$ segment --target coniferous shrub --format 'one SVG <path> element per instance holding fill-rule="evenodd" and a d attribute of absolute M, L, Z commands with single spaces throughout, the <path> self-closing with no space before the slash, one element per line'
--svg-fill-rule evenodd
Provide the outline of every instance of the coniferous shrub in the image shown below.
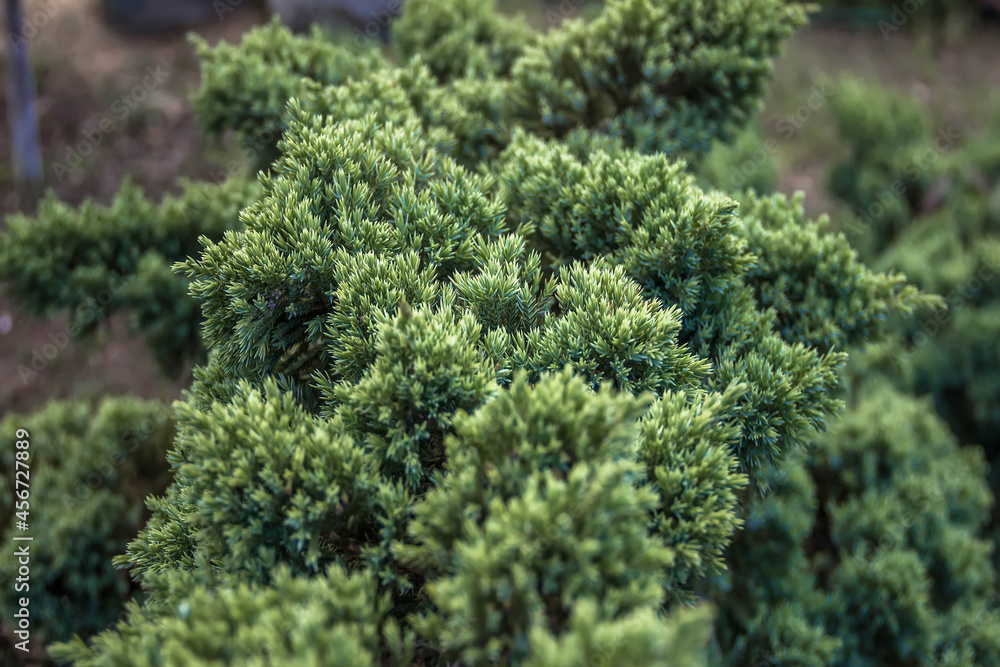
<path fill-rule="evenodd" d="M 22 596 L 29 598 L 34 641 L 65 641 L 77 634 L 87 636 L 118 620 L 122 605 L 137 589 L 126 574 L 114 568 L 111 561 L 135 535 L 144 522 L 143 499 L 148 493 L 160 493 L 169 483 L 169 470 L 164 458 L 173 437 L 173 416 L 167 405 L 130 398 L 112 398 L 93 404 L 84 401 L 51 403 L 33 415 L 8 415 L 0 424 L 3 435 L 3 457 L 0 461 L 0 488 L 4 492 L 0 516 L 4 539 L 10 544 L 31 546 L 30 573 L 25 588 L 14 589 L 20 561 L 13 548 L 0 555 L 0 572 L 4 581 L 2 606 L 9 619 Z M 27 432 L 28 448 L 14 448 L 17 431 Z M 33 538 L 30 543 L 11 541 L 12 536 L 26 534 Z M 16 490 L 31 489 L 23 503 Z M 13 661 L 16 650 L 3 659 Z"/>
<path fill-rule="evenodd" d="M 829 177 L 830 191 L 848 206 L 857 217 L 846 226 L 855 246 L 865 259 L 873 261 L 924 206 L 923 200 L 943 170 L 943 153 L 954 147 L 942 142 L 942 150 L 934 151 L 929 143 L 930 123 L 919 102 L 913 99 L 889 93 L 856 79 L 846 78 L 839 81 L 838 92 L 831 105 L 840 136 L 850 149 L 849 157 L 835 165 Z"/>
<path fill-rule="evenodd" d="M 835 107 L 841 130 L 855 149 L 832 175 L 835 190 L 857 211 L 843 225 L 876 268 L 903 271 L 914 284 L 943 296 L 948 308 L 896 325 L 897 343 L 874 351 L 871 370 L 881 370 L 906 389 L 933 396 L 936 407 L 962 441 L 984 445 L 990 465 L 992 488 L 1000 487 L 1000 358 L 996 342 L 1000 333 L 1000 139 L 998 120 L 983 136 L 970 136 L 946 124 L 933 128 L 925 112 L 902 96 L 850 81 Z M 905 148 L 897 149 L 874 139 L 902 113 L 906 119 Z"/>
<path fill-rule="evenodd" d="M 840 577 L 837 607 L 780 608 L 781 588 L 790 577 L 804 605 L 818 595 L 792 568 L 740 601 L 714 594 L 723 581 L 742 582 L 741 528 L 772 486 L 806 476 L 804 448 L 839 413 L 838 372 L 852 348 L 885 338 L 887 318 L 940 302 L 895 275 L 863 266 L 845 238 L 806 218 L 800 200 L 700 188 L 684 162 L 733 137 L 758 106 L 780 42 L 804 20 L 803 9 L 778 1 L 615 0 L 592 22 L 572 21 L 541 36 L 528 33 L 519 22 L 463 0 L 409 0 L 394 38 L 395 56 L 265 26 L 236 46 L 200 47 L 205 75 L 195 103 L 208 131 L 234 130 L 248 144 L 265 147 L 258 186 L 240 201 L 239 225 L 220 215 L 198 250 L 164 251 L 155 239 L 139 247 L 170 260 L 200 314 L 207 357 L 179 403 L 169 488 L 148 498 L 149 521 L 114 561 L 141 584 L 145 599 L 129 604 L 127 618 L 94 638 L 58 645 L 53 655 L 82 665 L 365 664 L 694 665 L 728 658 L 788 624 L 809 633 L 808 656 L 845 660 L 874 653 L 873 636 L 907 659 L 952 637 L 965 656 L 990 656 L 989 636 L 939 629 L 953 607 L 986 610 L 990 551 L 977 532 L 989 501 L 981 459 L 967 461 L 921 549 L 891 554 L 876 572 Z M 907 622 L 875 633 L 838 626 L 889 590 Z M 810 507 L 791 502 L 776 540 L 754 545 L 802 562 L 800 533 L 812 518 Z M 938 483 L 941 472 L 909 467 L 875 434 L 900 476 L 877 487 L 879 511 L 919 474 Z M 964 580 L 932 600 L 930 582 L 961 567 Z M 105 215 L 107 239 L 127 238 L 136 221 Z M 940 456 L 951 455 L 952 441 L 927 426 Z M 860 545 L 874 528 L 842 532 Z M 112 266 L 113 256 L 97 254 L 91 264 Z M 722 614 L 713 633 L 709 600 Z"/>
<path fill-rule="evenodd" d="M 173 606 L 130 603 L 128 619 L 119 636 L 100 636 L 95 642 L 98 651 L 90 650 L 79 641 L 53 652 L 57 655 L 74 655 L 77 665 L 101 666 L 206 665 L 255 665 L 330 664 L 358 667 L 375 664 L 381 645 L 391 640 L 378 630 L 386 614 L 387 602 L 379 597 L 374 578 L 368 573 L 349 573 L 342 568 L 332 568 L 320 578 L 295 577 L 285 566 L 277 566 L 272 586 L 214 582 L 196 582 L 181 570 L 150 578 L 150 585 L 169 593 Z M 405 660 L 413 649 L 402 642 L 390 646 L 397 649 L 393 656 Z"/>
<path fill-rule="evenodd" d="M 989 558 L 996 545 L 982 533 L 995 500 L 986 480 L 987 464 L 981 447 L 961 447 L 927 400 L 917 400 L 892 388 L 881 378 L 858 388 L 844 417 L 821 437 L 806 457 L 797 453 L 777 479 L 775 493 L 751 503 L 744 525 L 725 554 L 729 572 L 714 588 L 720 611 L 716 626 L 722 664 L 893 665 L 912 664 L 985 665 L 1000 661 L 1000 613 L 997 609 L 996 576 Z"/>
<path fill-rule="evenodd" d="M 197 250 L 199 237 L 218 238 L 227 229 L 237 226 L 239 211 L 259 188 L 252 180 L 234 178 L 219 184 L 184 182 L 181 193 L 156 204 L 146 198 L 140 188 L 127 181 L 109 207 L 88 200 L 76 209 L 56 200 L 51 194 L 41 202 L 36 216 L 14 215 L 7 219 L 7 228 L 0 236 L 0 278 L 7 286 L 5 291 L 19 308 L 36 317 L 51 316 L 67 309 L 72 316 L 68 332 L 73 337 L 93 332 L 108 317 L 119 310 L 129 312 L 133 330 L 142 332 L 162 369 L 176 373 L 188 358 L 205 356 L 199 333 L 201 315 L 196 303 L 188 296 L 188 281 L 171 270 L 172 264 Z M 27 359 L 18 369 L 25 382 L 37 375 Z"/>
<path fill-rule="evenodd" d="M 726 192 L 734 192 L 746 189 L 760 195 L 767 195 L 777 190 L 778 176 L 777 165 L 772 157 L 777 147 L 777 141 L 772 138 L 765 140 L 757 124 L 752 124 L 750 128 L 743 131 L 730 143 L 717 142 L 710 152 L 692 164 L 693 171 L 705 187 Z"/>

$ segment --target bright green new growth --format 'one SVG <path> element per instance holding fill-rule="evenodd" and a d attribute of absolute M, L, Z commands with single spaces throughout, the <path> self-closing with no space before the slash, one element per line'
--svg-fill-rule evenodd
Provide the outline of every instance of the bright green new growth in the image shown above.
<path fill-rule="evenodd" d="M 679 307 L 684 320 L 677 340 L 713 362 L 716 370 L 704 383 L 717 392 L 734 382 L 749 382 L 749 388 L 736 412 L 740 415 L 743 441 L 737 446 L 744 471 L 754 476 L 801 442 L 801 435 L 838 407 L 830 392 L 837 383 L 833 372 L 845 357 L 838 351 L 884 334 L 882 321 L 891 310 L 905 312 L 937 301 L 904 284 L 903 276 L 876 274 L 861 266 L 844 238 L 825 234 L 825 221 L 807 222 L 800 202 L 742 194 L 740 216 L 734 202 L 717 193 L 700 193 L 681 162 L 672 162 L 665 156 L 640 156 L 628 151 L 592 152 L 585 160 L 575 157 L 569 148 L 521 135 L 501 157 L 502 192 L 514 218 L 537 221 L 539 247 L 555 265 L 606 256 L 621 263 L 628 275 L 642 286 L 645 296 L 669 308 Z"/>
<path fill-rule="evenodd" d="M 365 573 L 348 574 L 341 568 L 331 568 L 323 577 L 307 579 L 290 575 L 284 567 L 277 568 L 274 586 L 228 585 L 199 588 L 188 573 L 178 572 L 153 579 L 154 586 L 175 591 L 170 597 L 179 601 L 176 612 L 166 607 L 131 605 L 128 624 L 122 626 L 122 635 L 101 635 L 89 649 L 78 642 L 52 652 L 56 658 L 74 658 L 78 667 L 150 667 L 166 663 L 180 667 L 218 666 L 236 664 L 257 667 L 279 667 L 292 664 L 335 664 L 339 667 L 359 667 L 378 663 L 377 656 L 384 651 L 392 664 L 410 664 L 421 649 L 410 637 L 400 634 L 391 620 L 386 621 L 386 605 L 380 600 L 372 577 Z M 601 656 L 613 664 L 689 666 L 704 664 L 704 645 L 707 627 L 705 610 L 682 610 L 666 624 L 650 610 L 637 611 L 610 623 L 599 623 L 593 603 L 584 599 L 574 610 L 566 633 L 558 637 L 542 628 L 533 628 L 528 639 L 534 654 L 525 664 L 531 667 L 575 667 L 589 656 Z M 206 626 L 218 630 L 206 636 Z"/>
<path fill-rule="evenodd" d="M 628 278 L 621 267 L 609 268 L 602 257 L 585 270 L 580 262 L 561 270 L 557 298 L 562 315 L 553 319 L 541 340 L 531 365 L 533 369 L 554 371 L 568 363 L 595 388 L 604 382 L 615 388 L 637 394 L 646 390 L 659 394 L 666 390 L 697 386 L 710 369 L 710 364 L 690 354 L 676 343 L 676 334 L 681 327 L 676 307 L 665 309 L 655 302 L 644 300 L 638 286 Z M 588 345 L 580 345 L 580 337 L 586 331 L 589 335 Z"/>
<path fill-rule="evenodd" d="M 333 385 L 361 374 L 373 358 L 374 310 L 390 311 L 401 301 L 471 310 L 487 318 L 480 347 L 497 366 L 498 380 L 520 367 L 536 373 L 570 364 L 596 386 L 608 380 L 621 389 L 659 392 L 703 385 L 718 392 L 733 382 L 750 380 L 750 390 L 737 410 L 743 428 L 740 462 L 751 475 L 771 464 L 838 405 L 830 395 L 842 354 L 788 342 L 769 330 L 774 315 L 756 309 L 749 277 L 764 285 L 774 277 L 749 270 L 756 263 L 741 237 L 748 238 L 764 253 L 789 253 L 763 226 L 796 225 L 779 201 L 755 214 L 749 230 L 726 199 L 697 190 L 681 165 L 627 151 L 570 169 L 573 157 L 563 154 L 559 168 L 546 162 L 560 150 L 556 144 L 514 144 L 501 159 L 500 179 L 475 175 L 430 148 L 411 121 L 407 130 L 369 118 L 335 123 L 315 115 L 289 128 L 275 175 L 262 177 L 265 195 L 242 214 L 246 228 L 208 245 L 203 260 L 183 263 L 206 317 L 205 336 L 215 353 L 195 391 L 205 406 L 228 395 L 237 376 L 257 381 L 273 375 L 312 411 L 320 407 L 322 391 L 333 404 Z M 866 273 L 849 253 L 841 258 L 830 298 L 827 312 L 838 319 L 825 324 L 836 332 L 848 327 L 876 336 L 879 319 L 890 307 L 910 308 L 921 300 L 897 278 Z M 476 263 L 486 260 L 516 290 L 503 295 L 511 314 L 498 320 L 498 282 L 471 281 Z M 603 230 L 605 211 L 628 210 L 635 222 Z M 805 247 L 797 270 L 830 272 Z M 516 268 L 528 242 L 544 251 L 540 258 L 530 252 L 524 269 Z M 823 244 L 820 227 L 812 227 L 800 243 Z M 621 267 L 595 260 L 588 269 L 570 260 L 593 260 L 601 254 Z M 311 185 L 318 177 L 328 184 L 318 199 Z M 558 268 L 557 283 L 543 283 L 541 276 Z M 564 240 L 563 229 L 578 229 L 575 240 Z M 559 209 L 559 201 L 576 202 L 568 212 Z M 620 188 L 595 188 L 618 180 Z M 559 173 L 564 192 L 554 188 Z M 685 347 L 705 357 L 699 361 Z"/>
<path fill-rule="evenodd" d="M 567 639 L 551 629 L 568 624 L 569 633 L 590 626 L 598 636 L 637 635 L 637 646 L 599 644 L 600 650 L 691 664 L 704 649 L 690 638 L 670 637 L 674 623 L 703 623 L 703 612 L 664 622 L 653 617 L 664 596 L 663 570 L 674 560 L 673 549 L 648 531 L 650 511 L 668 511 L 661 499 L 681 495 L 678 489 L 635 488 L 646 477 L 638 456 L 636 422 L 650 402 L 603 389 L 596 393 L 567 371 L 528 386 L 523 372 L 475 413 L 457 417 L 446 447 L 451 473 L 434 472 L 435 485 L 424 500 L 408 499 L 415 512 L 408 533 L 400 532 L 389 556 L 403 574 L 420 575 L 420 596 L 399 598 L 417 614 L 407 617 L 413 632 L 472 665 L 495 659 L 528 664 L 534 642 L 545 646 Z M 218 405 L 207 416 L 180 403 L 178 447 L 171 455 L 176 481 L 163 501 L 150 502 L 155 516 L 129 554 L 149 590 L 150 600 L 118 635 L 106 634 L 90 648 L 66 646 L 59 650 L 85 664 L 107 664 L 131 650 L 144 656 L 150 632 L 171 647 L 196 629 L 195 601 L 233 624 L 263 612 L 261 639 L 240 645 L 240 629 L 216 632 L 214 640 L 196 642 L 191 657 L 179 652 L 176 664 L 226 655 L 237 661 L 272 636 L 270 626 L 282 617 L 262 606 L 233 618 L 237 602 L 224 602 L 238 584 L 294 599 L 281 603 L 289 625 L 303 603 L 283 594 L 285 573 L 313 574 L 329 584 L 327 570 L 333 562 L 355 566 L 362 560 L 387 558 L 376 527 L 393 525 L 395 479 L 370 467 L 378 457 L 373 447 L 353 444 L 339 414 L 331 420 L 309 418 L 269 381 L 263 395 L 243 386 L 230 406 Z M 180 525 L 190 538 L 168 558 L 170 532 L 162 510 L 185 511 Z M 686 401 L 676 401 L 653 417 L 665 423 L 688 418 Z M 311 649 L 292 644 L 291 660 L 308 661 Z M 647 448 L 665 451 L 670 448 L 647 429 Z M 509 611 L 499 616 L 484 604 L 484 595 Z M 203 588 L 218 588 L 218 600 L 207 600 Z M 699 455 L 692 451 L 687 458 L 697 467 Z"/>
<path fill-rule="evenodd" d="M 937 295 L 923 294 L 915 286 L 906 284 L 906 276 L 895 272 L 877 273 L 861 265 L 856 254 L 843 234 L 826 234 L 828 220 L 825 215 L 817 221 L 807 220 L 803 210 L 801 194 L 789 203 L 782 195 L 764 199 L 748 193 L 740 196 L 742 217 L 747 222 L 749 247 L 759 259 L 748 273 L 748 281 L 753 285 L 758 305 L 776 310 L 778 329 L 785 340 L 802 343 L 818 350 L 849 349 L 886 335 L 885 319 L 892 312 L 910 314 L 919 309 L 926 311 L 944 306 L 943 299 Z"/>
<path fill-rule="evenodd" d="M 641 421 L 639 439 L 640 459 L 646 468 L 647 477 L 660 497 L 654 512 L 653 530 L 673 552 L 673 560 L 667 576 L 668 599 L 689 603 L 695 601 L 686 584 L 726 570 L 722 556 L 731 536 L 741 525 L 737 508 L 740 494 L 746 483 L 745 475 L 737 474 L 737 461 L 731 450 L 739 438 L 739 429 L 724 419 L 746 389 L 740 385 L 733 385 L 721 394 L 699 393 L 692 398 L 682 393 L 668 393 L 654 403 Z"/>
<path fill-rule="evenodd" d="M 467 315 L 459 322 L 447 312 L 433 314 L 425 310 L 411 313 L 405 304 L 395 322 L 380 327 L 375 361 L 371 369 L 357 384 L 334 387 L 340 408 L 336 413 L 349 431 L 364 434 L 365 447 L 374 460 L 381 462 L 379 473 L 415 493 L 425 490 L 432 472 L 445 464 L 445 438 L 452 430 L 453 415 L 459 410 L 475 411 L 496 392 L 495 372 L 475 349 L 481 330 L 474 317 Z"/>
<path fill-rule="evenodd" d="M 121 635 L 107 634 L 98 636 L 90 648 L 78 640 L 52 652 L 57 659 L 72 659 L 78 667 L 152 667 L 165 664 L 187 667 L 242 665 L 258 667 L 300 664 L 333 664 L 344 667 L 363 667 L 375 664 L 383 644 L 395 649 L 392 655 L 403 665 L 412 654 L 412 645 L 388 627 L 384 634 L 378 629 L 386 617 L 387 601 L 378 594 L 373 577 L 366 573 L 348 574 L 345 569 L 334 567 L 318 578 L 297 577 L 284 565 L 275 568 L 273 586 L 213 582 L 206 587 L 188 572 L 176 571 L 149 579 L 164 597 L 174 601 L 171 606 L 129 604 L 129 621 L 120 627 Z"/>
<path fill-rule="evenodd" d="M 440 645 L 444 661 L 453 653 L 467 664 L 489 664 L 499 659 L 521 662 L 530 656 L 525 636 L 531 628 L 562 627 L 577 601 L 593 600 L 600 620 L 608 621 L 642 608 L 654 608 L 662 597 L 661 573 L 671 560 L 670 552 L 647 532 L 648 513 L 654 508 L 655 495 L 650 489 L 635 489 L 641 468 L 635 459 L 634 437 L 626 428 L 644 406 L 625 394 L 614 398 L 605 390 L 595 396 L 581 382 L 565 374 L 544 379 L 530 391 L 520 375 L 509 390 L 457 426 L 458 433 L 447 448 L 450 471 L 416 507 L 409 535 L 419 546 L 401 550 L 403 560 L 421 569 L 427 577 L 426 595 L 437 610 L 413 622 L 417 632 Z"/>
<path fill-rule="evenodd" d="M 366 458 L 350 439 L 326 422 L 310 418 L 271 382 L 262 395 L 246 388 L 228 405 L 217 405 L 206 414 L 179 403 L 179 428 L 175 449 L 168 455 L 176 481 L 165 498 L 151 501 L 155 519 L 143 529 L 143 536 L 130 546 L 126 562 L 134 566 L 133 576 L 173 567 L 190 567 L 203 560 L 223 572 L 250 572 L 256 580 L 266 583 L 274 566 L 282 562 L 297 572 L 316 572 L 326 563 L 324 543 L 329 532 L 346 541 L 354 534 L 364 535 L 371 504 Z M 157 519 L 168 506 L 174 508 L 167 514 L 181 521 L 186 532 L 180 535 Z"/>

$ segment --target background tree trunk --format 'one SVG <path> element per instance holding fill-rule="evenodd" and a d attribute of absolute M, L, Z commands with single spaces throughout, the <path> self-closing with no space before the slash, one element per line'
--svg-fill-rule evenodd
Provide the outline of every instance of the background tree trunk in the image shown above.
<path fill-rule="evenodd" d="M 8 28 L 8 42 L 11 50 L 8 100 L 9 104 L 10 132 L 15 178 L 28 208 L 33 208 L 43 186 L 43 175 L 38 123 L 35 99 L 35 88 L 28 57 L 28 41 L 24 35 L 24 22 L 19 0 L 5 0 L 6 20 Z"/>

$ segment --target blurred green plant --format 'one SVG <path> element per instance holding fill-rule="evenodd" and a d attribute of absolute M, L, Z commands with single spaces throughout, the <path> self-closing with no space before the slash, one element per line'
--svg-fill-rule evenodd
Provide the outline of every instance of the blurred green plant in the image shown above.
<path fill-rule="evenodd" d="M 962 441 L 984 445 L 991 470 L 991 487 L 1000 488 L 1000 308 L 1000 115 L 982 137 L 945 125 L 933 127 L 926 111 L 901 95 L 849 80 L 834 106 L 841 131 L 854 150 L 832 173 L 833 190 L 857 212 L 843 226 L 875 268 L 903 271 L 915 285 L 943 296 L 947 307 L 896 325 L 898 345 L 876 350 L 864 371 L 881 370 L 901 387 L 933 397 L 936 407 Z"/>
<path fill-rule="evenodd" d="M 751 504 L 742 530 L 725 554 L 729 572 L 705 590 L 721 609 L 716 629 L 719 644 L 718 665 L 901 665 L 905 664 L 984 665 L 1000 661 L 1000 601 L 990 557 L 996 545 L 983 534 L 995 499 L 986 479 L 988 465 L 981 447 L 961 447 L 928 402 L 902 394 L 877 375 L 854 392 L 845 417 L 824 434 L 807 455 L 798 454 L 776 478 L 776 492 Z"/>
<path fill-rule="evenodd" d="M 29 574 L 15 582 L 23 562 L 12 547 L 0 554 L 0 576 L 3 580 L 2 608 L 7 625 L 23 597 L 29 600 L 31 643 L 42 644 L 68 640 L 76 634 L 87 636 L 117 621 L 124 602 L 139 590 L 126 574 L 113 566 L 111 560 L 133 539 L 145 520 L 142 510 L 143 498 L 149 493 L 160 493 L 169 484 L 169 469 L 164 458 L 175 433 L 172 409 L 161 403 L 126 397 L 105 399 L 99 402 L 53 402 L 34 415 L 8 415 L 0 424 L 0 492 L 0 525 L 7 544 L 30 547 Z M 20 654 L 11 647 L 4 647 L 4 664 L 14 664 Z M 13 542 L 14 535 L 30 535 L 31 541 Z M 28 443 L 27 447 L 15 447 L 15 440 Z"/>

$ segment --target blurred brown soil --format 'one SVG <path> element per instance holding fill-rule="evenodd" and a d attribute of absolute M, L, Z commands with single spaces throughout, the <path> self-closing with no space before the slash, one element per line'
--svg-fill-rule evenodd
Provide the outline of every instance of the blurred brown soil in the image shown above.
<path fill-rule="evenodd" d="M 100 0 L 25 0 L 25 17 L 39 29 L 27 42 L 38 86 L 38 108 L 46 182 L 59 199 L 76 204 L 89 197 L 104 203 L 111 201 L 127 175 L 156 199 L 174 190 L 179 176 L 203 179 L 225 162 L 206 147 L 187 100 L 199 81 L 197 60 L 184 31 L 157 37 L 138 37 L 119 34 L 102 23 Z M 58 352 L 37 375 L 24 377 L 18 367 L 29 368 L 35 354 L 66 330 L 67 316 L 42 321 L 26 316 L 0 294 L 0 414 L 35 410 L 50 399 L 131 393 L 150 398 L 172 399 L 180 393 L 179 380 L 161 377 L 142 340 L 129 334 L 124 316 L 112 318 L 110 328 L 93 339 L 75 339 Z M 115 117 L 111 107 L 143 81 L 149 67 L 159 67 L 166 77 L 115 130 L 103 136 L 84 166 L 58 180 L 52 169 L 54 162 L 65 162 L 68 152 L 80 146 L 86 133 L 92 133 L 104 118 Z M 11 181 L 7 115 L 7 43 L 0 50 L 0 127 L 0 218 L 25 209 Z M 218 22 L 194 30 L 210 42 L 237 41 L 242 33 L 266 18 L 259 11 L 241 7 Z"/>

